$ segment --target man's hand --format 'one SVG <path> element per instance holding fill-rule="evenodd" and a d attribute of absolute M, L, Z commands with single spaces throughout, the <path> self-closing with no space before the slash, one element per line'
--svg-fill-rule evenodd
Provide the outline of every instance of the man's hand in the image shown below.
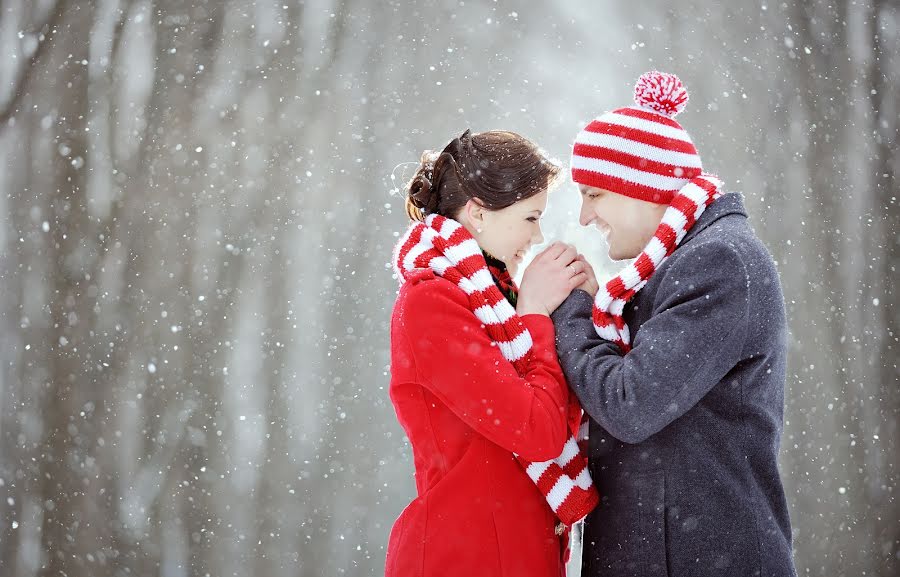
<path fill-rule="evenodd" d="M 533 314 L 549 315 L 563 302 L 573 289 L 588 281 L 588 276 L 584 269 L 589 266 L 586 261 L 578 259 L 578 254 L 573 246 L 560 242 L 555 242 L 535 257 L 524 273 L 517 301 L 517 311 L 518 315 Z"/>

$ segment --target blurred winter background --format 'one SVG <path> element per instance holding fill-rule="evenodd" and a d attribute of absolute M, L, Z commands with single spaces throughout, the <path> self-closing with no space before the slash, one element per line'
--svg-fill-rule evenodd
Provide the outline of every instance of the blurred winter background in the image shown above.
<path fill-rule="evenodd" d="M 397 285 L 385 263 L 406 220 L 397 189 L 425 148 L 440 148 L 464 130 L 511 129 L 532 138 L 564 162 L 575 133 L 594 115 L 628 103 L 637 75 L 653 67 L 681 75 L 692 97 L 680 120 L 696 141 L 706 166 L 745 194 L 753 224 L 771 249 L 781 271 L 791 325 L 785 432 L 781 460 L 794 529 L 796 560 L 800 575 L 896 576 L 900 568 L 900 512 L 898 478 L 900 203 L 897 198 L 900 55 L 900 6 L 894 0 L 760 2 L 430 1 L 308 0 L 1 0 L 0 7 L 0 571 L 3 576 L 379 575 L 392 522 L 415 493 L 410 450 L 388 399 L 388 320 Z M 546 236 L 574 241 L 607 276 L 614 271 L 596 237 L 577 229 L 577 192 L 568 182 L 553 192 L 545 226 Z"/>

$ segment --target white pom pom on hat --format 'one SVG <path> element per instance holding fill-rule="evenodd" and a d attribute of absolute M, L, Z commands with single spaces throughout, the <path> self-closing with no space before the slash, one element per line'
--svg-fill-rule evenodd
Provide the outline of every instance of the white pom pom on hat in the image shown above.
<path fill-rule="evenodd" d="M 634 93 L 634 100 L 637 106 L 655 111 L 671 118 L 682 112 L 688 100 L 688 93 L 680 79 L 673 74 L 651 71 L 642 75 L 635 84 Z"/>
<path fill-rule="evenodd" d="M 619 109 L 605 113 L 593 120 L 576 136 L 571 162 L 572 177 L 575 182 L 659 204 L 668 204 L 681 188 L 702 171 L 701 159 L 688 134 L 673 118 L 685 108 L 689 94 L 680 79 L 673 74 L 652 71 L 641 75 L 634 87 L 634 106 Z"/>

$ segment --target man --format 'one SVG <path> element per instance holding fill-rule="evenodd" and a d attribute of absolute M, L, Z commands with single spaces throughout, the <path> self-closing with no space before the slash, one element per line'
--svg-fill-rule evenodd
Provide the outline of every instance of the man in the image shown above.
<path fill-rule="evenodd" d="M 717 179 L 701 172 L 700 158 L 690 138 L 674 118 L 688 98 L 676 76 L 654 72 L 643 75 L 635 88 L 635 106 L 606 113 L 590 123 L 575 139 L 571 173 L 582 194 L 581 225 L 597 227 L 607 238 L 611 259 L 637 259 L 602 288 L 591 277 L 554 312 L 558 352 L 566 376 L 589 418 L 589 468 L 603 500 L 585 522 L 582 574 L 588 577 L 639 576 L 794 576 L 790 522 L 777 462 L 783 418 L 786 342 L 784 301 L 773 260 L 748 223 L 741 196 L 721 193 Z"/>

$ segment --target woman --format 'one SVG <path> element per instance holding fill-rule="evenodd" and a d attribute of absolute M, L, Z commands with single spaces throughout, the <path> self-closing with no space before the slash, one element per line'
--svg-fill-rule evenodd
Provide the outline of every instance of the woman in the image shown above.
<path fill-rule="evenodd" d="M 529 247 L 543 241 L 539 222 L 560 167 L 545 158 L 534 144 L 513 132 L 495 131 L 473 134 L 467 131 L 436 156 L 427 154 L 408 188 L 407 211 L 413 223 L 394 251 L 394 267 L 402 284 L 392 315 L 390 396 L 413 449 L 418 497 L 405 509 L 393 527 L 388 546 L 386 569 L 387 576 L 563 576 L 568 534 L 559 528 L 583 517 L 598 502 L 582 456 L 571 434 L 578 426 L 581 412 L 574 395 L 570 396 L 555 353 L 554 328 L 549 315 L 573 289 L 586 281 L 585 265 L 573 248 L 558 242 L 535 258 L 546 264 L 543 272 L 557 282 L 531 283 L 526 269 L 520 291 L 511 280 Z"/>

